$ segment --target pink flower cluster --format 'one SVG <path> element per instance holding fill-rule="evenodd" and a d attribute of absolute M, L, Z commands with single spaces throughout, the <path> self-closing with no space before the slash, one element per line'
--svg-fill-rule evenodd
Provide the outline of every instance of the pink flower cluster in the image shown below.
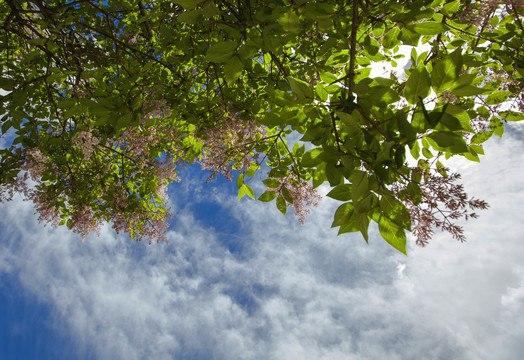
<path fill-rule="evenodd" d="M 92 133 L 85 131 L 80 131 L 72 140 L 73 144 L 78 148 L 80 148 L 82 152 L 85 159 L 89 159 L 92 154 L 95 150 L 96 146 L 100 143 L 100 140 L 94 137 Z"/>
<path fill-rule="evenodd" d="M 212 175 L 208 178 L 208 182 L 216 178 L 217 173 L 221 173 L 227 180 L 232 180 L 232 170 L 249 170 L 252 161 L 257 163 L 258 159 L 258 155 L 253 152 L 254 147 L 259 138 L 263 135 L 264 129 L 251 120 L 246 121 L 239 118 L 234 109 L 226 105 L 217 124 L 218 125 L 204 131 L 204 136 L 200 139 L 205 145 L 200 163 L 202 169 L 208 169 L 212 171 Z"/>
<path fill-rule="evenodd" d="M 21 166 L 22 170 L 28 171 L 30 173 L 32 181 L 39 181 L 42 175 L 42 172 L 47 169 L 47 164 L 49 161 L 48 157 L 42 154 L 38 148 L 31 148 L 24 151 L 25 155 L 25 163 Z"/>
<path fill-rule="evenodd" d="M 297 216 L 300 224 L 304 225 L 307 215 L 311 214 L 311 209 L 305 207 L 317 207 L 322 198 L 312 186 L 307 182 L 299 180 L 295 174 L 292 173 L 285 177 L 277 178 L 281 185 L 276 188 L 271 188 L 267 190 L 275 191 L 285 199 L 287 197 L 283 193 L 287 190 L 292 200 L 292 204 L 286 200 L 286 206 L 293 206 L 295 209 L 295 216 Z"/>

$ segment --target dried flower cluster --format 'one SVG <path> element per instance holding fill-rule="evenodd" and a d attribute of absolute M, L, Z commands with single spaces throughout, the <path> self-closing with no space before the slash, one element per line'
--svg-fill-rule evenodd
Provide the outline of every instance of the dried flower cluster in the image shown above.
<path fill-rule="evenodd" d="M 455 173 L 447 174 L 448 169 L 444 168 L 432 169 L 434 168 L 421 169 L 417 168 L 412 170 L 416 172 L 421 172 L 422 179 L 419 185 L 421 192 L 421 197 L 420 202 L 416 201 L 408 195 L 399 196 L 403 201 L 410 212 L 412 227 L 412 232 L 416 239 L 416 243 L 421 246 L 427 245 L 433 234 L 435 228 L 448 232 L 457 240 L 463 242 L 465 238 L 462 227 L 453 222 L 462 218 L 466 219 L 479 217 L 473 210 L 481 210 L 485 209 L 489 206 L 485 201 L 472 198 L 468 200 L 468 196 L 465 192 L 462 184 L 455 183 L 460 179 L 460 174 Z M 396 184 L 393 189 L 397 195 L 402 191 L 407 189 L 409 183 Z"/>

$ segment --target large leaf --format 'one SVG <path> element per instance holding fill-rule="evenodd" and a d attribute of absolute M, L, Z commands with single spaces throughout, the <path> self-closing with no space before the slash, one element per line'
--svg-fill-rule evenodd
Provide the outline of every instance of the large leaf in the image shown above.
<path fill-rule="evenodd" d="M 443 59 L 437 62 L 432 71 L 431 76 L 431 85 L 434 91 L 439 95 L 444 91 L 450 89 L 458 79 L 460 71 L 462 67 L 463 62 L 461 53 L 457 50 L 452 54 L 443 58 Z"/>
<path fill-rule="evenodd" d="M 238 56 L 233 56 L 224 66 L 224 71 L 226 79 L 228 83 L 232 83 L 236 81 L 240 76 L 241 74 L 243 69 L 243 65 L 241 61 Z"/>
<path fill-rule="evenodd" d="M 219 42 L 212 45 L 208 50 L 206 54 L 206 60 L 209 61 L 219 63 L 223 63 L 229 60 L 234 54 L 237 46 L 237 42 L 233 41 L 222 41 L 224 42 Z"/>
<path fill-rule="evenodd" d="M 347 201 L 351 200 L 352 194 L 352 188 L 351 184 L 341 184 L 339 185 L 338 185 L 330 191 L 327 195 L 327 196 L 340 201 Z"/>
<path fill-rule="evenodd" d="M 382 216 L 379 220 L 379 231 L 383 238 L 392 246 L 403 254 L 407 255 L 406 248 L 406 236 L 405 232 L 402 228 L 386 217 Z"/>
<path fill-rule="evenodd" d="M 437 35 L 442 33 L 448 30 L 448 27 L 444 24 L 440 22 L 426 21 L 414 24 L 412 28 L 414 32 L 415 32 L 422 35 Z"/>
<path fill-rule="evenodd" d="M 293 92 L 294 93 L 300 98 L 309 98 L 313 99 L 314 97 L 314 91 L 312 87 L 307 83 L 304 81 L 290 77 L 288 77 L 288 80 L 291 88 Z"/>
<path fill-rule="evenodd" d="M 425 68 L 420 69 L 416 68 L 412 70 L 410 76 L 404 87 L 403 96 L 407 99 L 410 104 L 416 104 L 422 99 L 426 98 L 429 94 L 430 90 L 430 78 L 428 73 Z"/>
<path fill-rule="evenodd" d="M 439 151 L 443 151 L 456 154 L 463 153 L 468 151 L 467 145 L 463 137 L 454 132 L 444 131 L 435 131 L 428 135 L 428 138 L 432 140 L 436 143 L 435 149 Z"/>
<path fill-rule="evenodd" d="M 355 170 L 352 174 L 350 178 L 352 185 L 352 197 L 353 201 L 357 201 L 366 195 L 369 191 L 369 182 L 367 173 L 363 172 L 364 171 Z"/>

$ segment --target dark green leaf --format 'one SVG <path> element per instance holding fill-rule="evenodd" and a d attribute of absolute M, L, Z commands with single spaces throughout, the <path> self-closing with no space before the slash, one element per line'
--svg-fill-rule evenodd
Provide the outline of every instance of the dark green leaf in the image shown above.
<path fill-rule="evenodd" d="M 275 189 L 280 187 L 281 184 L 280 183 L 277 179 L 275 179 L 269 178 L 271 179 L 267 179 L 263 180 L 264 185 L 266 185 L 266 187 Z"/>
<path fill-rule="evenodd" d="M 217 43 L 213 44 L 208 50 L 206 54 L 206 60 L 209 61 L 219 63 L 223 63 L 229 60 L 234 54 L 237 46 L 237 42 L 233 41 L 224 41 Z"/>
<path fill-rule="evenodd" d="M 233 56 L 224 66 L 224 71 L 226 79 L 229 83 L 233 83 L 239 78 L 241 74 L 243 69 L 243 65 L 239 58 L 237 56 Z"/>
<path fill-rule="evenodd" d="M 342 185 L 338 185 L 330 191 L 327 195 L 327 196 L 340 201 L 347 201 L 351 200 L 352 188 L 351 184 L 340 184 Z"/>
<path fill-rule="evenodd" d="M 264 202 L 268 202 L 272 201 L 276 197 L 278 193 L 275 191 L 266 191 L 257 199 L 260 201 Z"/>
<path fill-rule="evenodd" d="M 276 203 L 276 205 L 279 211 L 284 215 L 286 214 L 287 209 L 287 205 L 285 200 L 280 194 L 277 198 Z"/>
<path fill-rule="evenodd" d="M 428 138 L 432 139 L 436 144 L 438 146 L 434 146 L 436 150 L 448 152 L 456 154 L 467 152 L 468 150 L 467 146 L 462 136 L 461 136 L 456 133 L 445 131 L 435 131 L 428 135 Z"/>

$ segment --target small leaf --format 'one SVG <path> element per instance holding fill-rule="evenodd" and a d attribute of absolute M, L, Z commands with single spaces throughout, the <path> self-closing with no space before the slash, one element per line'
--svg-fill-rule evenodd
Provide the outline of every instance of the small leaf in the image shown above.
<path fill-rule="evenodd" d="M 448 16 L 449 16 L 455 13 L 459 10 L 460 6 L 460 0 L 455 0 L 444 5 L 442 8 L 441 12 Z"/>
<path fill-rule="evenodd" d="M 490 95 L 486 98 L 485 102 L 490 105 L 494 105 L 502 103 L 508 99 L 509 95 L 511 95 L 511 91 L 500 91 L 494 93 Z"/>
<path fill-rule="evenodd" d="M 490 120 L 490 126 L 491 130 L 501 138 L 502 138 L 504 131 L 504 124 L 500 119 L 495 116 L 492 116 Z"/>
<path fill-rule="evenodd" d="M 287 210 L 287 206 L 286 202 L 282 196 L 280 194 L 277 198 L 276 203 L 276 205 L 279 211 L 284 215 L 285 215 Z"/>
<path fill-rule="evenodd" d="M 242 189 L 244 190 L 245 194 L 246 194 L 253 199 L 255 199 L 255 197 L 253 189 L 246 184 L 243 184 L 241 188 Z"/>
<path fill-rule="evenodd" d="M 280 183 L 277 179 L 270 178 L 262 181 L 266 187 L 271 188 L 276 188 L 280 187 L 281 184 Z"/>
<path fill-rule="evenodd" d="M 239 174 L 236 180 L 236 185 L 239 190 L 240 188 L 244 183 L 244 174 L 240 174 L 240 176 Z"/>
<path fill-rule="evenodd" d="M 245 196 L 246 192 L 245 193 L 245 189 L 242 185 L 239 189 L 238 194 L 238 198 L 241 199 Z"/>
<path fill-rule="evenodd" d="M 260 201 L 264 202 L 268 202 L 272 201 L 276 197 L 278 193 L 275 191 L 266 191 L 257 199 Z"/>
<path fill-rule="evenodd" d="M 380 200 L 379 204 L 381 209 L 385 215 L 395 223 L 405 229 L 411 229 L 411 217 L 408 209 L 398 200 L 394 197 L 389 195 L 384 195 Z"/>
<path fill-rule="evenodd" d="M 468 85 L 464 86 L 452 89 L 451 92 L 456 96 L 460 97 L 465 96 L 469 96 L 485 94 L 488 90 L 482 89 L 472 85 Z"/>
<path fill-rule="evenodd" d="M 519 121 L 524 120 L 524 113 L 521 113 L 513 111 L 504 111 L 499 113 L 500 116 L 507 121 Z"/>
<path fill-rule="evenodd" d="M 293 204 L 293 197 L 292 197 L 290 192 L 289 189 L 285 188 L 282 188 L 282 195 L 286 201 L 290 204 Z"/>

